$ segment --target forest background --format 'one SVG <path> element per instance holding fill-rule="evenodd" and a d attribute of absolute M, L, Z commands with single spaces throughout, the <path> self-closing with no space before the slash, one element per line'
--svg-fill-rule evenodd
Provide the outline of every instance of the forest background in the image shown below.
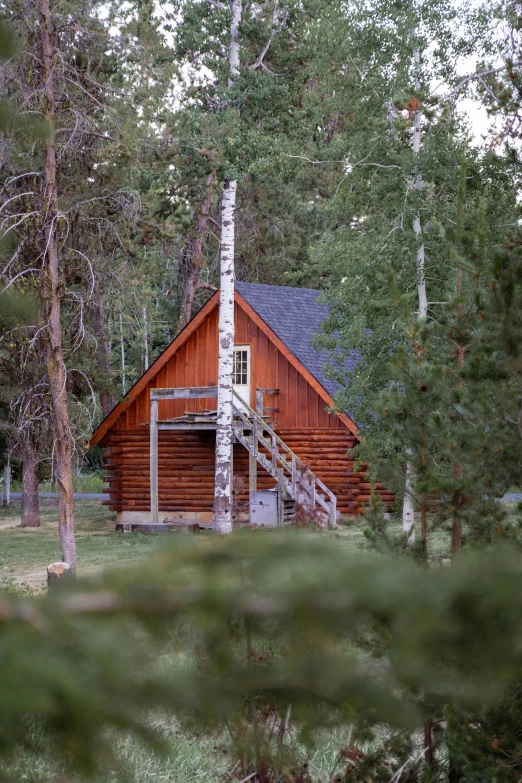
<path fill-rule="evenodd" d="M 83 461 L 89 433 L 219 284 L 220 217 L 223 187 L 238 182 L 235 267 L 238 280 L 320 288 L 332 309 L 321 341 L 338 357 L 339 405 L 352 412 L 362 431 L 360 458 L 370 461 L 372 475 L 396 490 L 404 526 L 399 536 L 376 501 L 366 515 L 368 541 L 396 559 L 347 566 L 326 543 L 215 543 L 215 551 L 178 552 L 130 583 L 112 576 L 106 586 L 27 605 L 7 600 L 2 606 L 5 688 L 0 736 L 9 777 L 13 753 L 25 748 L 88 774 L 111 762 L 119 747 L 105 731 L 133 729 L 144 742 L 160 742 L 144 709 L 169 709 L 213 727 L 228 726 L 241 778 L 259 780 L 307 780 L 307 770 L 284 742 L 298 733 L 305 746 L 315 727 L 351 726 L 331 780 L 520 780 L 521 741 L 518 588 L 520 515 L 497 502 L 510 488 L 521 486 L 520 293 L 519 171 L 522 6 L 518 3 L 464 5 L 450 0 L 295 1 L 242 2 L 239 73 L 231 81 L 228 52 L 233 4 L 215 0 L 125 3 L 16 1 L 0 7 L 12 33 L 3 40 L 1 139 L 2 309 L 0 356 L 3 454 L 22 465 L 24 492 L 23 525 L 38 525 L 38 479 L 55 474 L 60 493 L 59 527 L 64 559 L 75 566 L 72 466 Z M 188 662 L 143 674 L 147 633 L 156 656 L 181 648 Z M 437 529 L 451 533 L 451 570 L 432 570 L 439 557 L 429 545 Z M 489 116 L 479 143 L 462 110 L 469 95 Z M 353 377 L 345 378 L 343 356 L 357 349 L 364 358 Z M 185 594 L 174 573 L 192 576 L 194 592 Z M 481 550 L 481 559 L 458 562 L 462 548 Z M 28 650 L 43 650 L 35 678 Z"/>

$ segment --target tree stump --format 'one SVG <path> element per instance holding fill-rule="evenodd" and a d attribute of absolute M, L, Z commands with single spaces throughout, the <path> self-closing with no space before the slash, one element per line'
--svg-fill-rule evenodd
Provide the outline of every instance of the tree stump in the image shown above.
<path fill-rule="evenodd" d="M 47 578 L 48 590 L 54 589 L 64 580 L 69 580 L 72 574 L 70 564 L 63 562 L 53 562 L 47 568 Z"/>

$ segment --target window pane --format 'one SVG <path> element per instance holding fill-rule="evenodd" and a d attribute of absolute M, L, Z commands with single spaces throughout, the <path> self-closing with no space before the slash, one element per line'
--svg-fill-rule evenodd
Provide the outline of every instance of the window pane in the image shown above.
<path fill-rule="evenodd" d="M 248 385 L 248 351 L 243 349 L 236 349 L 234 352 L 234 360 L 233 383 L 235 385 Z"/>

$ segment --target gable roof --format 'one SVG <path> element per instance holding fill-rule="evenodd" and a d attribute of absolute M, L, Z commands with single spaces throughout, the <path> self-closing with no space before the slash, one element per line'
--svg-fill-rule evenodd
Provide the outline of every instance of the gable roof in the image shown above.
<path fill-rule="evenodd" d="M 318 298 L 322 292 L 318 290 L 251 283 L 235 283 L 236 290 L 256 312 L 292 353 L 332 397 L 339 388 L 339 384 L 325 375 L 324 366 L 332 363 L 329 353 L 325 350 L 319 351 L 311 346 L 312 336 L 321 332 L 321 323 L 328 317 L 329 309 L 327 304 L 318 304 Z M 346 360 L 345 365 L 348 372 L 353 372 L 358 359 L 355 356 Z"/>
<path fill-rule="evenodd" d="M 314 350 L 310 344 L 312 336 L 320 331 L 320 323 L 328 317 L 328 306 L 316 303 L 321 291 L 317 290 L 247 283 L 235 283 L 235 301 L 255 320 L 258 325 L 286 356 L 289 360 L 307 379 L 329 406 L 333 406 L 333 395 L 340 385 L 325 377 L 322 365 L 330 361 L 328 352 Z M 91 447 L 99 442 L 122 414 L 210 313 L 219 303 L 219 289 L 208 301 L 134 385 L 125 396 L 105 418 L 94 432 L 90 442 Z M 339 412 L 338 416 L 355 435 L 357 427 L 346 414 Z"/>

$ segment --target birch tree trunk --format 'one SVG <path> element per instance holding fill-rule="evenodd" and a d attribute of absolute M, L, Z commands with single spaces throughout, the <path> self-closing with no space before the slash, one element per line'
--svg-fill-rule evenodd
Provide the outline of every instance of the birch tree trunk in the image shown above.
<path fill-rule="evenodd" d="M 235 276 L 234 263 L 235 241 L 235 217 L 237 186 L 237 180 L 225 180 L 222 204 L 221 255 L 219 333 L 218 376 L 218 406 L 216 436 L 215 483 L 213 529 L 216 533 L 223 534 L 232 532 L 232 457 L 233 435 L 233 362 L 234 336 L 234 288 Z M 239 73 L 239 28 L 242 12 L 242 0 L 233 0 L 231 8 L 232 16 L 230 32 L 229 71 L 228 87 L 232 85 L 234 77 Z"/>
<path fill-rule="evenodd" d="M 219 322 L 218 326 L 219 342 L 218 375 L 218 408 L 216 434 L 216 457 L 214 511 L 213 527 L 215 532 L 222 534 L 232 532 L 232 465 L 233 429 L 233 384 L 234 312 L 234 287 L 235 277 L 234 264 L 235 214 L 237 181 L 227 181 L 224 188 L 222 202 L 221 265 L 221 280 Z"/>
<path fill-rule="evenodd" d="M 188 324 L 192 316 L 192 308 L 203 263 L 203 247 L 211 204 L 212 192 L 217 172 L 213 171 L 206 177 L 204 194 L 201 201 L 195 229 L 195 237 L 190 250 L 189 269 L 185 280 L 180 309 L 179 324 L 180 331 Z"/>
<path fill-rule="evenodd" d="M 56 33 L 49 0 L 39 0 L 39 10 L 41 15 L 42 65 L 42 79 L 44 91 L 43 114 L 52 130 L 45 147 L 44 187 L 42 213 L 44 241 L 43 258 L 43 299 L 47 336 L 47 368 L 50 390 L 54 436 L 54 448 L 58 494 L 59 530 L 63 559 L 74 571 L 76 567 L 76 547 L 74 527 L 74 510 L 72 468 L 72 453 L 67 394 L 66 377 L 62 340 L 61 299 L 63 284 L 60 278 L 59 257 L 59 246 L 57 234 L 59 222 L 56 149 L 53 128 L 54 109 L 55 105 L 53 65 L 54 67 Z"/>
<path fill-rule="evenodd" d="M 22 457 L 22 490 L 21 513 L 21 527 L 40 527 L 40 522 L 38 488 L 38 457 L 36 448 L 34 442 L 29 438 L 24 445 Z"/>
<path fill-rule="evenodd" d="M 405 489 L 402 514 L 402 525 L 409 543 L 413 543 L 415 539 L 414 500 L 414 493 L 416 482 L 416 474 L 409 454 L 407 459 Z M 425 251 L 422 239 L 422 228 L 420 214 L 417 214 L 413 224 L 413 228 L 417 241 L 417 279 L 418 301 L 418 318 L 426 318 L 428 309 L 425 276 Z M 413 151 L 414 161 L 415 185 L 419 200 L 423 185 L 422 173 L 418 170 L 418 159 L 421 143 L 421 108 L 417 106 L 414 113 Z M 420 52 L 418 48 L 414 51 L 414 58 L 416 71 L 415 88 L 418 93 L 420 87 L 420 81 L 418 75 L 420 64 Z"/>

